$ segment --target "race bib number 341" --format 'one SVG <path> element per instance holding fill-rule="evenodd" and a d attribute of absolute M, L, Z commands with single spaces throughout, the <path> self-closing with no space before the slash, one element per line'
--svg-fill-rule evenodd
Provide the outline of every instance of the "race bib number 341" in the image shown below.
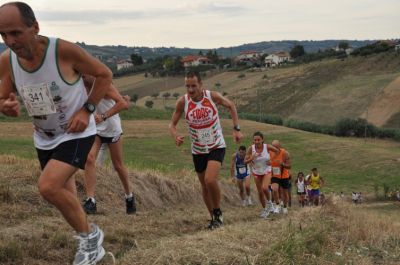
<path fill-rule="evenodd" d="M 48 85 L 44 83 L 45 84 L 32 85 L 28 86 L 24 86 L 20 89 L 22 98 L 27 109 L 29 116 L 39 116 L 52 114 L 56 113 L 56 107 L 49 89 Z"/>

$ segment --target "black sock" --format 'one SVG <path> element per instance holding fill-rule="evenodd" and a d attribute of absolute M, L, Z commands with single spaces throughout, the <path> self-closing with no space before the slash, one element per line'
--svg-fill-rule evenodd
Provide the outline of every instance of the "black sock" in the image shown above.
<path fill-rule="evenodd" d="M 213 209 L 213 214 L 214 216 L 218 216 L 222 215 L 222 212 L 220 208 L 217 208 Z"/>

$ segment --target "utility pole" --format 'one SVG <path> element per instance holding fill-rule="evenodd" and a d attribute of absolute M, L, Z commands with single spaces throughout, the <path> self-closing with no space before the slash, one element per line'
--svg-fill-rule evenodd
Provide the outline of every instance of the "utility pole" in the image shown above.
<path fill-rule="evenodd" d="M 367 140 L 367 133 L 368 119 L 368 110 L 367 108 L 366 115 L 366 119 L 364 131 L 364 139 L 366 143 Z"/>
<path fill-rule="evenodd" d="M 259 111 L 259 122 L 261 122 L 261 105 L 260 92 L 259 90 L 261 89 L 257 88 L 257 96 Z"/>

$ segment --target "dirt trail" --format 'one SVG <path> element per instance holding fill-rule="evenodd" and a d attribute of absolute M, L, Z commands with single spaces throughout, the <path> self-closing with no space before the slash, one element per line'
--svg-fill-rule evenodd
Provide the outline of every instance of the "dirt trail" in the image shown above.
<path fill-rule="evenodd" d="M 400 104 L 397 102 L 400 102 L 400 76 L 392 82 L 380 93 L 362 116 L 363 117 L 367 117 L 368 121 L 377 126 L 382 126 L 389 120 L 391 116 L 399 112 L 400 112 Z"/>

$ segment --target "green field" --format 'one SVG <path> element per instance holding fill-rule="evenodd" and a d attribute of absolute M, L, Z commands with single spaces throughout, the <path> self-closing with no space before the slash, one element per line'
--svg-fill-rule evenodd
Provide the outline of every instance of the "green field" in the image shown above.
<path fill-rule="evenodd" d="M 361 190 L 367 192 L 373 192 L 375 186 L 388 185 L 393 188 L 400 187 L 400 180 L 398 172 L 400 161 L 400 144 L 395 142 L 369 139 L 343 138 L 311 133 L 249 121 L 242 121 L 243 130 L 246 136 L 243 142 L 246 147 L 250 145 L 251 135 L 254 131 L 259 130 L 265 133 L 266 142 L 270 142 L 274 139 L 279 139 L 291 155 L 293 164 L 292 173 L 295 176 L 299 170 L 308 173 L 313 166 L 320 169 L 321 175 L 325 177 L 327 182 L 325 191 L 346 191 Z M 191 170 L 194 177 L 189 141 L 185 127 L 180 124 L 180 132 L 186 135 L 185 144 L 178 148 L 168 134 L 167 126 L 168 120 L 152 121 L 148 123 L 137 121 L 124 121 L 124 154 L 125 162 L 130 168 L 139 170 L 148 169 L 159 171 L 171 175 L 179 175 L 182 170 Z M 0 154 L 13 154 L 19 157 L 32 159 L 36 156 L 31 137 L 27 135 L 18 137 L 9 135 L 1 138 L 0 143 L 2 147 Z M 230 158 L 237 146 L 233 143 L 230 133 L 230 121 L 224 121 L 225 138 L 227 143 L 227 150 L 225 160 L 221 174 L 221 178 L 229 179 Z"/>

